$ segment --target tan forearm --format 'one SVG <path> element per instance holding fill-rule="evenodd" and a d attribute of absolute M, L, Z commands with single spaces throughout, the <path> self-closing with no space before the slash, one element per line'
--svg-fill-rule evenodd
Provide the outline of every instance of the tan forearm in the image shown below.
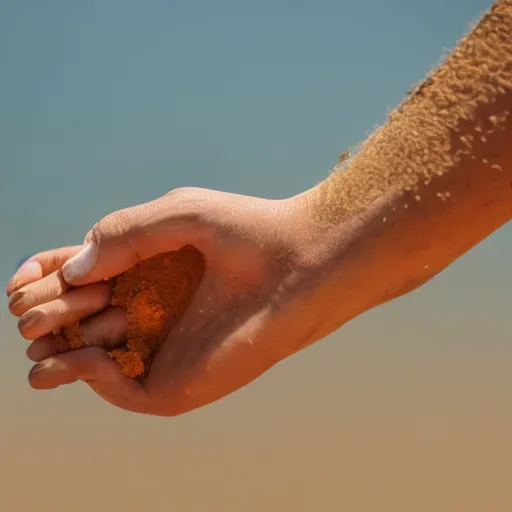
<path fill-rule="evenodd" d="M 329 241 L 340 237 L 337 272 L 345 290 L 358 291 L 352 298 L 355 313 L 391 299 L 418 287 L 508 221 L 512 215 L 512 0 L 500 0 L 451 54 L 403 104 L 390 115 L 387 123 L 369 139 L 343 169 L 337 169 L 311 193 L 315 223 Z M 333 322 L 341 324 L 347 318 L 339 318 Z"/>

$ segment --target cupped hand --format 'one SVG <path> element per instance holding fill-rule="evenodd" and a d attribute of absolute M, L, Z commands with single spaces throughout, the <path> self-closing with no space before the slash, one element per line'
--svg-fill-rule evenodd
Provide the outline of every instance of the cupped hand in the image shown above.
<path fill-rule="evenodd" d="M 317 265 L 311 262 L 311 230 L 307 220 L 307 202 L 300 196 L 284 200 L 269 200 L 201 189 L 188 188 L 176 190 L 151 202 L 115 212 L 100 220 L 87 235 L 83 245 L 47 251 L 34 256 L 20 268 L 8 285 L 11 312 L 18 317 L 21 335 L 32 342 L 27 351 L 28 357 L 36 363 L 29 375 L 30 386 L 39 389 L 50 389 L 79 380 L 84 381 L 99 395 L 116 406 L 136 412 L 168 416 L 180 414 L 216 400 L 252 381 L 279 361 L 312 342 L 322 329 L 313 297 L 318 275 Z M 144 381 L 123 377 L 117 364 L 108 357 L 107 351 L 122 342 L 128 324 L 123 312 L 109 306 L 111 287 L 105 280 L 121 273 L 140 261 L 160 253 L 178 249 L 188 244 L 196 246 L 206 258 L 205 276 L 188 310 L 159 349 Z M 58 352 L 52 332 L 79 319 L 80 327 L 88 347 L 62 354 Z"/>

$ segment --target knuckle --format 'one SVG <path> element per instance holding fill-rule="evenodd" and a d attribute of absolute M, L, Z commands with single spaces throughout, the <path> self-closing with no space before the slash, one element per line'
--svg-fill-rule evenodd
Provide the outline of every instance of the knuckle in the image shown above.
<path fill-rule="evenodd" d="M 110 303 L 112 291 L 112 283 L 95 283 L 89 286 L 89 290 L 91 303 L 91 307 L 95 309 L 102 309 L 108 306 Z"/>
<path fill-rule="evenodd" d="M 49 251 L 43 254 L 37 255 L 39 259 L 47 262 L 48 266 L 52 269 L 56 269 L 61 267 L 63 263 L 58 250 L 54 250 L 56 251 Z"/>
<path fill-rule="evenodd" d="M 195 187 L 181 187 L 171 191 L 165 196 L 166 202 L 166 207 L 175 219 L 198 225 L 204 224 L 211 220 L 213 208 L 215 202 L 209 190 Z"/>
<path fill-rule="evenodd" d="M 92 241 L 97 244 L 101 244 L 103 240 L 124 235 L 127 231 L 129 227 L 129 221 L 125 210 L 118 210 L 107 215 L 97 222 L 94 225 L 86 238 L 88 241 Z"/>
<path fill-rule="evenodd" d="M 184 187 L 180 187 L 173 189 L 167 193 L 164 197 L 177 199 L 178 198 L 189 198 L 194 196 L 204 191 L 203 189 L 196 187 L 192 187 L 186 186 Z"/>

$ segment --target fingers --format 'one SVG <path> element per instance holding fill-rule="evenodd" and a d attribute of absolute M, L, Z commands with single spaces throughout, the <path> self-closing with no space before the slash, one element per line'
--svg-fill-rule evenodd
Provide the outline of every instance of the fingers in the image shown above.
<path fill-rule="evenodd" d="M 137 380 L 123 376 L 118 365 L 107 355 L 105 351 L 97 347 L 91 347 L 50 357 L 34 366 L 29 373 L 29 384 L 35 389 L 53 389 L 59 386 L 73 383 L 79 380 L 87 382 L 92 389 L 104 399 L 117 406 L 127 410 L 144 413 L 149 411 L 149 399 L 142 386 Z"/>
<path fill-rule="evenodd" d="M 64 280 L 60 271 L 56 271 L 43 278 L 25 285 L 10 295 L 9 304 L 9 308 L 11 313 L 16 316 L 21 316 L 30 309 L 34 307 L 56 299 L 65 293 L 70 288 Z"/>
<path fill-rule="evenodd" d="M 106 283 L 98 283 L 82 288 L 74 289 L 58 298 L 49 302 L 34 307 L 22 315 L 18 323 L 18 328 L 22 336 L 28 340 L 33 340 L 79 320 L 94 314 L 104 309 L 109 305 L 111 293 L 111 286 Z"/>
<path fill-rule="evenodd" d="M 84 343 L 88 346 L 97 346 L 105 349 L 110 350 L 118 346 L 125 340 L 128 326 L 126 315 L 120 308 L 109 308 L 93 316 L 81 321 L 79 327 Z M 47 335 L 37 339 L 28 346 L 27 353 L 27 357 L 34 362 L 39 362 L 58 353 L 57 341 L 53 335 Z"/>
<path fill-rule="evenodd" d="M 36 261 L 29 261 L 24 262 L 7 284 L 6 294 L 9 297 L 18 289 L 27 284 L 35 281 L 43 277 L 43 271 L 41 265 Z"/>
<path fill-rule="evenodd" d="M 81 246 L 69 246 L 47 251 L 41 252 L 33 256 L 23 263 L 8 283 L 6 292 L 8 297 L 12 295 L 17 290 L 26 285 L 42 278 L 61 268 L 66 261 L 80 251 Z"/>
<path fill-rule="evenodd" d="M 83 250 L 64 264 L 62 271 L 65 280 L 72 285 L 81 285 L 102 280 L 119 274 L 131 267 L 139 261 L 160 253 L 179 249 L 187 244 L 194 244 L 200 236 L 201 223 L 197 222 L 198 202 L 204 210 L 208 201 L 192 200 L 193 193 L 182 192 L 181 194 L 173 193 L 148 203 L 117 211 L 105 217 L 96 224 L 86 237 Z"/>
<path fill-rule="evenodd" d="M 100 346 L 108 350 L 114 348 L 125 340 L 128 328 L 128 321 L 125 312 L 119 308 L 110 308 L 80 322 L 80 328 L 85 344 L 89 346 Z"/>
<path fill-rule="evenodd" d="M 64 384 L 69 384 L 77 381 L 77 380 L 90 381 L 98 380 L 102 378 L 115 380 L 115 374 L 120 373 L 115 362 L 111 361 L 103 350 L 96 348 L 88 348 L 54 356 L 46 359 L 32 368 L 29 374 L 29 381 L 31 386 L 36 389 L 52 389 Z"/>

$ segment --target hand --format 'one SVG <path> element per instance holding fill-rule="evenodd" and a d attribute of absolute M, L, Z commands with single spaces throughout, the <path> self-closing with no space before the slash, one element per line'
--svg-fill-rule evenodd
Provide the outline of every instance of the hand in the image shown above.
<path fill-rule="evenodd" d="M 83 246 L 59 248 L 36 255 L 21 267 L 8 286 L 11 313 L 20 317 L 19 330 L 24 338 L 34 341 L 27 350 L 28 357 L 37 363 L 28 375 L 31 386 L 38 389 L 49 389 L 83 380 L 99 395 L 114 405 L 136 412 L 168 416 L 180 414 L 216 400 L 253 380 L 278 362 L 314 340 L 315 334 L 322 330 L 318 309 L 312 302 L 319 269 L 307 249 L 311 249 L 306 203 L 301 196 L 285 200 L 268 200 L 200 189 L 178 189 L 154 201 L 110 214 L 95 225 L 87 236 Z M 126 319 L 120 310 L 108 307 L 111 287 L 103 280 L 121 273 L 139 261 L 160 253 L 178 249 L 187 244 L 195 245 L 205 255 L 207 267 L 203 281 L 189 309 L 156 354 L 147 378 L 142 382 L 124 377 L 106 352 L 121 341 L 126 330 Z M 89 347 L 58 355 L 52 331 L 81 319 L 81 330 Z"/>

